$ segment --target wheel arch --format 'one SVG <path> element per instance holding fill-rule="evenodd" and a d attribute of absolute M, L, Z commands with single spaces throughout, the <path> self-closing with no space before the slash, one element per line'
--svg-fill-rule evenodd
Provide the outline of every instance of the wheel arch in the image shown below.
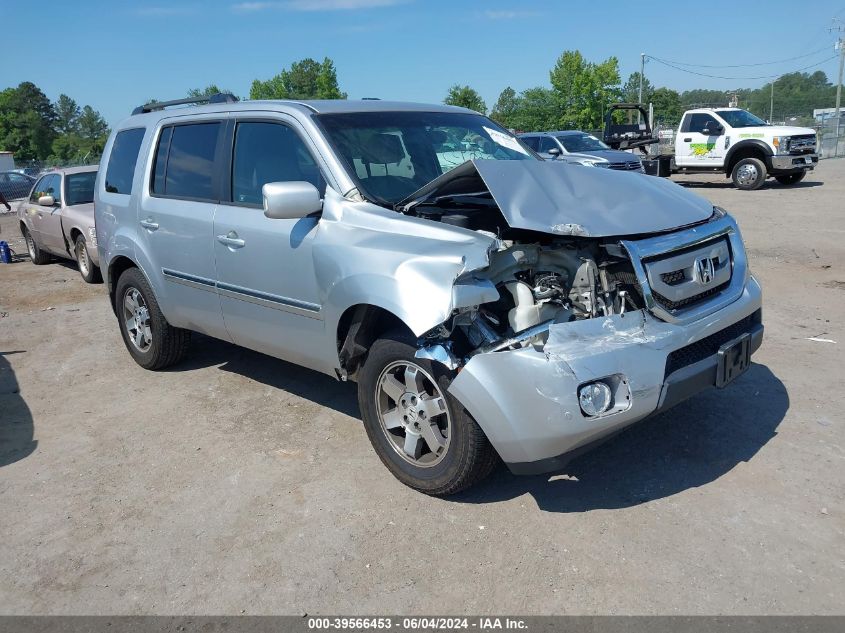
<path fill-rule="evenodd" d="M 725 174 L 731 174 L 736 163 L 745 158 L 758 158 L 768 167 L 768 158 L 772 156 L 772 152 L 766 143 L 758 139 L 744 140 L 732 146 L 727 153 L 725 161 Z"/>
<path fill-rule="evenodd" d="M 126 256 L 121 255 L 114 258 L 109 264 L 107 270 L 106 278 L 110 302 L 114 312 L 116 309 L 116 300 L 115 296 L 117 279 L 127 270 L 131 268 L 140 268 L 135 262 Z"/>
<path fill-rule="evenodd" d="M 340 317 L 337 323 L 335 342 L 337 355 L 341 371 L 351 376 L 355 375 L 373 343 L 382 335 L 387 332 L 399 329 L 405 331 L 410 338 L 414 336 L 410 327 L 398 316 L 386 308 L 376 305 L 365 303 L 358 303 L 347 308 Z"/>

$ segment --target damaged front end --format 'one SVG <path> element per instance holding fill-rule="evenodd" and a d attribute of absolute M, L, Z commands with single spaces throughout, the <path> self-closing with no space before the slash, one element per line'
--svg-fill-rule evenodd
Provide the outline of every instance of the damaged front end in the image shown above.
<path fill-rule="evenodd" d="M 713 385 L 722 386 L 747 368 L 749 356 L 762 342 L 760 287 L 748 272 L 741 236 L 733 218 L 707 204 L 706 215 L 697 196 L 693 205 L 681 206 L 671 221 L 651 202 L 653 215 L 627 219 L 634 230 L 619 231 L 618 208 L 595 210 L 596 196 L 590 198 L 594 212 L 566 213 L 579 222 L 564 222 L 562 213 L 535 207 L 543 205 L 534 177 L 525 178 L 525 165 L 502 167 L 524 184 L 502 188 L 500 179 L 469 163 L 458 174 L 431 184 L 398 206 L 403 212 L 482 232 L 494 238 L 487 267 L 466 272 L 455 281 L 451 316 L 419 338 L 418 357 L 442 363 L 457 374 L 449 389 L 477 421 L 504 461 L 516 472 L 541 472 L 562 466 L 577 450 Z M 543 195 L 560 211 L 577 205 L 584 183 L 562 196 L 569 183 L 557 178 L 558 197 Z M 597 198 L 609 207 L 631 204 L 618 190 Z M 669 188 L 663 202 L 676 201 L 677 192 Z M 468 304 L 466 296 L 490 299 Z M 546 217 L 546 231 L 540 231 L 539 217 Z"/>

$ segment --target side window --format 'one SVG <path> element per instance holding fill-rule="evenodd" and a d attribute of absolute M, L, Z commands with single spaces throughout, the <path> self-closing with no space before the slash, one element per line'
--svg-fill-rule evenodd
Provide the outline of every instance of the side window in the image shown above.
<path fill-rule="evenodd" d="M 267 122 L 238 122 L 235 133 L 232 166 L 231 200 L 236 203 L 255 205 L 262 205 L 262 185 L 271 182 L 307 181 L 324 193 L 325 186 L 318 166 L 304 142 L 294 130 L 283 124 Z"/>
<path fill-rule="evenodd" d="M 30 198 L 30 203 L 38 203 L 38 200 L 44 190 L 44 186 L 45 186 L 50 176 L 44 176 L 38 180 L 35 186 L 32 191 Z"/>
<path fill-rule="evenodd" d="M 116 136 L 112 148 L 106 172 L 105 186 L 106 192 L 131 195 L 135 169 L 142 140 L 145 132 L 145 128 L 135 128 L 121 131 Z"/>
<path fill-rule="evenodd" d="M 680 127 L 680 133 L 686 133 L 690 132 L 690 123 L 692 115 L 686 114 L 683 118 Z"/>
<path fill-rule="evenodd" d="M 221 124 L 217 122 L 178 125 L 163 130 L 158 143 L 153 174 L 152 192 L 157 195 L 204 200 L 214 200 L 213 183 L 214 160 Z"/>
<path fill-rule="evenodd" d="M 173 128 L 171 127 L 165 127 L 160 132 L 153 168 L 153 173 L 152 192 L 163 195 L 165 192 L 165 175 Z"/>
<path fill-rule="evenodd" d="M 520 139 L 530 148 L 535 151 L 540 151 L 539 148 L 540 137 L 525 137 Z"/>
<path fill-rule="evenodd" d="M 711 115 L 704 113 L 694 113 L 691 115 L 691 119 L 688 132 L 700 133 L 704 130 L 708 123 L 713 123 L 710 127 L 715 128 L 716 126 L 716 121 Z"/>
<path fill-rule="evenodd" d="M 61 180 L 59 174 L 48 174 L 41 179 L 33 191 L 30 201 L 37 204 L 40 197 L 49 195 L 53 197 L 56 202 L 60 202 L 61 198 L 60 191 L 61 193 L 60 184 Z"/>
<path fill-rule="evenodd" d="M 559 148 L 555 140 L 551 137 L 541 137 L 540 140 L 539 151 L 543 153 L 547 153 L 552 149 L 559 149 Z"/>

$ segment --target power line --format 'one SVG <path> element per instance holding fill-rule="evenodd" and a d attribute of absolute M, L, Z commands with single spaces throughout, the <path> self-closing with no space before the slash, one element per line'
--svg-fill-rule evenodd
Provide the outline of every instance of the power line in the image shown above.
<path fill-rule="evenodd" d="M 805 58 L 819 53 L 823 51 L 829 50 L 829 45 L 812 52 L 785 59 L 775 61 L 746 64 L 726 65 L 712 65 L 688 63 L 671 60 L 657 60 L 666 63 L 670 63 L 682 66 L 687 66 L 701 68 L 730 68 L 753 67 L 778 64 Z"/>
<path fill-rule="evenodd" d="M 736 77 L 722 76 L 698 72 L 678 66 L 666 60 L 647 55 L 648 58 L 662 64 L 680 71 L 704 77 L 731 80 L 740 80 L 738 81 L 778 78 L 785 74 L 795 72 L 799 72 L 820 66 L 838 57 L 838 55 L 835 55 L 810 65 L 783 73 L 752 77 Z"/>

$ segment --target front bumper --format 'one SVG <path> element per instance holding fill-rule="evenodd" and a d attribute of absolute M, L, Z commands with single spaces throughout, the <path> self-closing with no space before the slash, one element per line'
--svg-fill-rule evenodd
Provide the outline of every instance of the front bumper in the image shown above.
<path fill-rule="evenodd" d="M 677 363 L 677 356 L 726 334 L 733 335 L 732 327 L 746 330 L 751 336 L 751 352 L 760 346 L 763 329 L 759 321 L 761 290 L 756 280 L 750 275 L 741 295 L 729 305 L 692 323 L 670 323 L 659 320 L 644 310 L 609 317 L 551 325 L 546 345 L 477 355 L 466 364 L 448 389 L 466 408 L 482 428 L 493 445 L 512 471 L 519 474 L 539 473 L 560 468 L 576 454 L 620 430 L 671 406 L 716 383 L 716 356 L 692 357 L 692 364 Z M 579 385 L 606 377 L 622 377 L 630 399 L 602 416 L 588 418 L 581 411 L 577 396 Z"/>
<path fill-rule="evenodd" d="M 771 157 L 770 171 L 774 172 L 791 172 L 803 170 L 812 170 L 819 160 L 817 153 L 812 154 L 794 155 L 775 155 Z"/>

